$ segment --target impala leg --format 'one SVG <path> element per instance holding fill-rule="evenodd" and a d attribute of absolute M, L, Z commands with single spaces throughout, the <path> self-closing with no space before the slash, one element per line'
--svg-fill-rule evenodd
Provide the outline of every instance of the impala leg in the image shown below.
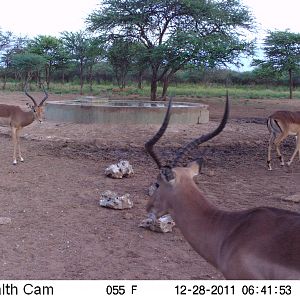
<path fill-rule="evenodd" d="M 296 140 L 296 144 L 297 142 L 298 144 L 300 137 L 298 137 L 299 134 L 295 136 Z M 298 148 L 299 162 L 300 160 L 300 149 Z"/>
<path fill-rule="evenodd" d="M 19 158 L 21 162 L 24 162 L 24 160 L 21 154 L 20 138 L 19 136 L 20 130 L 21 129 L 17 129 L 16 132 L 16 136 L 18 148 Z"/>
<path fill-rule="evenodd" d="M 296 138 L 296 146 L 293 154 L 291 158 L 287 164 L 289 166 L 290 166 L 293 160 L 297 153 L 298 151 L 299 153 L 299 159 L 300 157 L 300 139 L 298 138 Z"/>
<path fill-rule="evenodd" d="M 281 143 L 288 135 L 289 134 L 283 133 L 281 134 L 276 138 L 274 142 L 276 149 L 278 157 L 280 161 L 281 166 L 284 166 L 284 161 L 279 147 Z"/>
<path fill-rule="evenodd" d="M 275 135 L 272 131 L 271 133 L 268 146 L 268 150 L 267 165 L 269 170 L 272 170 L 271 163 L 271 155 L 272 145 L 274 141 L 275 137 Z"/>
<path fill-rule="evenodd" d="M 17 163 L 16 156 L 17 140 L 17 129 L 13 127 L 12 128 L 12 137 L 14 149 L 13 150 L 13 164 L 16 165 Z"/>

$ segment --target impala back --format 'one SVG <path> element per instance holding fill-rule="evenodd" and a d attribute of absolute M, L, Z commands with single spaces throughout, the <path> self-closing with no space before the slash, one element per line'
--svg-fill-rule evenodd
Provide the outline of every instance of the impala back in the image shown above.
<path fill-rule="evenodd" d="M 11 110 L 8 108 L 11 107 L 11 106 L 3 104 L 0 104 L 0 125 L 3 126 L 8 126 L 10 125 L 11 117 Z M 16 109 L 19 107 L 15 106 L 13 107 Z"/>

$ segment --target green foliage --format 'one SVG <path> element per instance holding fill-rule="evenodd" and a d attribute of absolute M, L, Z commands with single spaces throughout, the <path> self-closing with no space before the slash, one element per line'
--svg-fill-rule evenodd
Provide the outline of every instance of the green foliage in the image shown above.
<path fill-rule="evenodd" d="M 196 0 L 172 0 L 168 1 L 162 0 L 104 0 L 100 9 L 93 12 L 87 19 L 90 31 L 97 32 L 107 41 L 119 37 L 140 43 L 145 47 L 142 52 L 147 60 L 152 70 L 152 83 L 151 98 L 155 100 L 156 94 L 157 82 L 163 79 L 168 80 L 179 70 L 191 61 L 203 66 L 214 66 L 220 63 L 237 63 L 237 56 L 243 52 L 252 53 L 253 44 L 241 39 L 243 30 L 250 30 L 253 26 L 253 18 L 245 7 L 237 0 L 216 1 Z"/>
<path fill-rule="evenodd" d="M 42 55 L 49 61 L 55 61 L 58 52 L 61 45 L 61 41 L 57 38 L 52 36 L 47 36 L 39 35 L 31 41 L 30 42 L 28 46 L 28 51 L 41 55 Z"/>
<path fill-rule="evenodd" d="M 269 69 L 269 71 L 273 70 L 279 72 L 285 72 L 291 70 L 295 70 L 299 68 L 300 64 L 300 33 L 292 33 L 288 31 L 276 31 L 272 32 L 269 32 L 264 41 L 264 45 L 263 49 L 266 57 L 264 60 L 255 60 L 253 65 L 263 66 Z"/>
<path fill-rule="evenodd" d="M 41 71 L 44 67 L 47 62 L 47 61 L 44 56 L 32 53 L 21 53 L 19 54 L 15 54 L 12 58 L 12 65 L 14 69 L 18 72 L 21 78 L 25 78 L 25 80 L 27 80 L 31 78 L 34 73 L 37 73 Z"/>
<path fill-rule="evenodd" d="M 61 38 L 63 42 L 65 47 L 69 54 L 71 58 L 77 61 L 83 62 L 83 61 L 86 57 L 86 56 L 88 49 L 89 37 L 86 32 L 82 31 L 78 31 L 80 32 L 63 32 Z"/>
<path fill-rule="evenodd" d="M 29 42 L 27 49 L 29 52 L 43 56 L 47 62 L 45 65 L 45 74 L 47 86 L 49 89 L 50 80 L 53 72 L 55 68 L 57 68 L 62 60 L 62 55 L 64 54 L 62 46 L 62 43 L 57 37 L 39 35 L 36 38 Z"/>
<path fill-rule="evenodd" d="M 273 99 L 288 99 L 289 94 L 285 86 L 280 86 L 267 88 L 265 85 L 233 85 L 225 87 L 225 85 L 221 84 L 171 84 L 169 88 L 169 94 L 176 95 L 177 98 L 181 98 L 181 101 L 199 101 L 203 100 L 207 101 L 211 98 L 217 98 L 224 99 L 227 89 L 232 101 L 239 101 L 247 99 L 260 99 L 264 100 Z M 97 96 L 101 95 L 119 97 L 121 100 L 123 96 L 136 99 L 136 97 L 147 98 L 150 92 L 150 85 L 146 83 L 143 89 L 139 89 L 134 85 L 128 84 L 126 89 L 116 89 L 116 86 L 110 83 L 105 84 L 95 84 L 92 94 L 87 86 L 84 87 L 83 94 Z M 58 83 L 53 83 L 49 90 L 50 93 L 61 94 L 78 94 L 80 91 L 80 84 L 73 82 L 64 84 Z M 7 82 L 7 91 L 23 91 L 17 83 L 19 82 Z M 300 100 L 300 91 L 295 90 L 294 94 L 295 98 Z M 37 85 L 31 85 L 31 91 L 40 91 Z M 158 91 L 162 91 L 162 87 L 158 87 Z"/>
<path fill-rule="evenodd" d="M 108 59 L 113 68 L 120 88 L 125 88 L 125 80 L 126 76 L 129 71 L 134 59 L 135 53 L 135 48 L 133 43 L 127 40 L 121 39 L 123 38 L 119 38 L 114 40 L 112 44 L 109 48 L 107 54 Z"/>
<path fill-rule="evenodd" d="M 292 74 L 298 70 L 300 66 L 300 33 L 294 33 L 287 31 L 276 31 L 272 32 L 270 30 L 264 41 L 264 46 L 265 60 L 254 60 L 253 65 L 260 67 L 260 72 L 263 74 L 267 74 L 270 76 L 274 75 L 275 72 L 279 74 L 286 72 L 288 72 L 289 76 L 290 88 L 290 98 L 292 98 L 293 82 Z"/>
<path fill-rule="evenodd" d="M 62 32 L 62 40 L 64 44 L 65 49 L 70 54 L 70 58 L 77 62 L 79 66 L 80 81 L 81 89 L 81 93 L 83 93 L 84 75 L 84 68 L 86 63 L 90 63 L 91 68 L 97 57 L 102 54 L 102 50 L 98 49 L 99 44 L 98 40 L 93 38 L 84 31 L 77 32 Z"/>
<path fill-rule="evenodd" d="M 48 36 L 38 36 L 31 40 L 25 37 L 17 37 L 8 32 L 0 32 L 0 73 L 2 88 L 5 89 L 6 82 L 13 80 L 17 82 L 28 77 L 38 81 L 44 75 L 49 88 L 50 78 L 55 92 L 78 92 L 78 85 L 82 93 L 98 94 L 102 92 L 111 93 L 116 78 L 120 88 L 126 87 L 122 93 L 149 96 L 154 99 L 157 93 L 166 94 L 166 88 L 170 85 L 169 92 L 190 96 L 220 95 L 224 86 L 246 86 L 242 89 L 236 88 L 232 91 L 234 95 L 251 98 L 278 97 L 286 97 L 287 92 L 282 88 L 274 92 L 273 86 L 286 86 L 290 81 L 290 91 L 297 97 L 297 87 L 300 83 L 299 52 L 300 34 L 283 31 L 269 32 L 264 44 L 265 60 L 254 60 L 255 68 L 253 72 L 233 72 L 226 69 L 226 65 L 239 65 L 241 53 L 248 55 L 253 53 L 253 42 L 248 42 L 245 37 L 246 32 L 253 29 L 253 18 L 247 8 L 242 5 L 240 0 L 145 0 L 104 0 L 102 6 L 88 17 L 87 22 L 90 31 L 70 32 L 63 32 L 60 38 Z M 206 91 L 195 86 L 209 87 Z M 101 87 L 99 83 L 110 83 Z M 255 85 L 255 90 L 247 87 Z M 266 91 L 257 87 L 264 86 Z M 12 87 L 8 84 L 7 89 Z"/>

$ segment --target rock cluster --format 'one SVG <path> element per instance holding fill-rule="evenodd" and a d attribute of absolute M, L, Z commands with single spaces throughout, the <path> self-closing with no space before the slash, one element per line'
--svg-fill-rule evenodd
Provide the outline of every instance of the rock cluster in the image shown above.
<path fill-rule="evenodd" d="M 152 184 L 148 189 L 148 195 L 151 196 L 152 196 L 157 189 L 157 186 L 154 184 Z"/>
<path fill-rule="evenodd" d="M 111 178 L 120 179 L 124 177 L 129 177 L 133 175 L 134 173 L 133 169 L 129 162 L 125 160 L 120 160 L 117 164 L 113 164 L 109 166 L 109 167 L 105 169 L 105 175 L 111 177 Z"/>
<path fill-rule="evenodd" d="M 285 201 L 288 201 L 296 203 L 300 203 L 300 193 L 298 193 L 296 194 L 290 195 L 283 198 L 281 198 Z"/>
<path fill-rule="evenodd" d="M 121 196 L 118 196 L 117 193 L 107 190 L 101 194 L 101 198 L 99 202 L 100 206 L 107 207 L 109 208 L 122 210 L 125 209 L 129 209 L 133 207 L 133 203 L 130 198 L 130 194 L 125 194 Z"/>
<path fill-rule="evenodd" d="M 152 231 L 164 233 L 168 232 L 172 232 L 172 229 L 175 225 L 175 223 L 169 214 L 167 215 L 165 215 L 157 219 L 150 216 L 144 220 L 140 223 L 139 227 L 141 227 L 152 230 Z"/>
<path fill-rule="evenodd" d="M 0 225 L 4 225 L 12 223 L 11 222 L 11 218 L 7 217 L 0 217 Z"/>

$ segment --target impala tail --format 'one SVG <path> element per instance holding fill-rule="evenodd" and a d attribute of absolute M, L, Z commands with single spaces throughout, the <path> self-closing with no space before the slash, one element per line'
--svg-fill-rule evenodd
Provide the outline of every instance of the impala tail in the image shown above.
<path fill-rule="evenodd" d="M 271 117 L 269 117 L 267 121 L 267 126 L 270 133 L 272 133 L 272 132 L 276 135 L 281 133 L 282 131 L 277 121 L 275 120 Z"/>

